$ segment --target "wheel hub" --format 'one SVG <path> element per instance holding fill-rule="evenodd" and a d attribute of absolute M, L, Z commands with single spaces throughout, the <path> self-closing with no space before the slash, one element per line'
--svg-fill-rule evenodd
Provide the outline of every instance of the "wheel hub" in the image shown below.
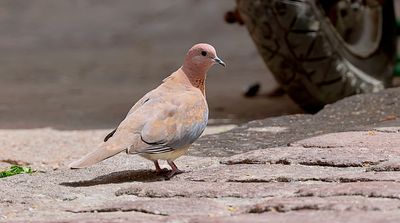
<path fill-rule="evenodd" d="M 367 57 L 374 53 L 379 47 L 382 34 L 382 24 L 383 20 L 382 13 L 382 5 L 376 0 L 341 0 L 339 1 L 335 1 L 329 8 L 324 7 L 325 11 L 343 42 L 347 49 L 359 57 Z"/>

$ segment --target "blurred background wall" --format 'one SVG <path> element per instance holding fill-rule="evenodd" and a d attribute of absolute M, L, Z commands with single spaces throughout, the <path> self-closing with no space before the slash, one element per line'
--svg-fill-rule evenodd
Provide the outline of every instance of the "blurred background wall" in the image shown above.
<path fill-rule="evenodd" d="M 234 0 L 203 1 L 197 0 L 145 0 L 57 0 L 1 0 L 0 5 L 0 128 L 29 128 L 49 126 L 57 128 L 111 128 L 122 120 L 129 108 L 145 93 L 158 85 L 161 80 L 179 67 L 187 50 L 194 44 L 200 42 L 208 42 L 215 46 L 220 57 L 224 59 L 228 65 L 226 69 L 215 67 L 210 70 L 207 82 L 207 95 L 211 111 L 211 118 L 221 122 L 225 119 L 234 122 L 296 112 L 300 111 L 287 97 L 271 98 L 265 96 L 249 99 L 242 98 L 242 93 L 247 86 L 258 81 L 262 83 L 262 92 L 267 92 L 273 89 L 276 85 L 257 52 L 244 27 L 226 24 L 223 19 L 224 13 L 234 7 Z"/>

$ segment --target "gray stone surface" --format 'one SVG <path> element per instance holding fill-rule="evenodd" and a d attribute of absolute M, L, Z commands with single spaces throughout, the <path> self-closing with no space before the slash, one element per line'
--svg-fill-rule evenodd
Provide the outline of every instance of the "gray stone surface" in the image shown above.
<path fill-rule="evenodd" d="M 191 154 L 199 156 L 226 156 L 243 153 L 243 152 L 270 147 L 285 146 L 289 143 L 308 138 L 329 133 L 358 130 L 372 130 L 378 127 L 396 127 L 400 126 L 400 102 L 399 89 L 395 88 L 386 90 L 377 94 L 372 94 L 358 95 L 344 99 L 331 105 L 327 105 L 323 110 L 314 115 L 309 115 L 305 114 L 285 116 L 260 120 L 252 121 L 224 134 L 219 134 L 203 138 L 196 142 L 196 146 L 191 150 Z M 260 128 L 273 127 L 283 129 L 283 131 L 260 131 Z"/>
<path fill-rule="evenodd" d="M 374 211 L 370 212 L 360 211 L 348 211 L 344 212 L 330 211 L 298 211 L 286 213 L 272 212 L 264 214 L 250 214 L 240 215 L 228 217 L 206 218 L 198 218 L 189 222 L 194 223 L 198 223 L 202 222 L 209 223 L 220 223 L 224 222 L 235 223 L 249 222 L 254 223 L 295 223 L 302 222 L 313 223 L 328 222 L 332 223 L 355 222 L 364 222 L 379 223 L 383 222 L 388 223 L 395 223 L 399 221 L 400 217 L 400 211 L 392 211 L 378 212 Z"/>
<path fill-rule="evenodd" d="M 287 165 L 292 164 L 311 165 L 320 166 L 343 167 L 360 167 L 386 163 L 383 161 L 390 159 L 400 151 L 389 151 L 384 148 L 379 149 L 362 147 L 328 147 L 324 148 L 318 147 L 304 147 L 297 146 L 293 147 L 275 147 L 252 151 L 221 159 L 221 163 L 229 165 L 242 164 L 285 164 Z"/>
<path fill-rule="evenodd" d="M 311 197 L 309 196 L 320 197 L 343 196 L 360 196 L 364 197 L 385 198 L 390 198 L 400 200 L 400 193 L 399 188 L 400 184 L 396 182 L 384 182 L 377 181 L 373 182 L 354 182 L 343 184 L 315 185 L 315 187 L 303 188 L 300 189 L 295 193 L 299 196 L 304 196 Z"/>
<path fill-rule="evenodd" d="M 29 164 L 37 170 L 34 174 L 24 174 L 0 179 L 0 221 L 5 222 L 221 222 L 400 222 L 400 148 L 400 123 L 397 117 L 400 117 L 400 89 L 390 89 L 380 93 L 355 96 L 331 105 L 316 115 L 293 115 L 250 122 L 227 132 L 203 136 L 191 150 L 191 154 L 175 161 L 180 168 L 188 171 L 169 180 L 155 173 L 152 163 L 139 157 L 120 154 L 87 169 L 73 170 L 66 169 L 66 164 L 92 149 L 101 140 L 108 130 L 84 131 L 61 131 L 49 129 L 23 130 L 0 130 L 0 152 L 3 166 L 14 163 Z"/>
<path fill-rule="evenodd" d="M 164 182 L 155 182 L 147 183 L 145 186 L 141 184 L 134 184 L 116 191 L 116 196 L 127 195 L 134 195 L 140 197 L 153 197 L 157 198 L 174 197 L 208 198 L 256 198 L 291 196 L 298 192 L 299 188 L 306 188 L 321 185 L 325 185 L 325 183 L 317 182 L 272 182 L 267 184 L 257 183 L 224 182 L 213 182 L 191 181 L 172 181 L 167 184 Z"/>
<path fill-rule="evenodd" d="M 251 205 L 242 212 L 249 213 L 280 212 L 300 211 L 307 210 L 311 210 L 346 211 L 377 211 L 386 210 L 384 211 L 399 210 L 400 200 L 388 198 L 372 198 L 357 196 L 341 196 L 329 197 L 317 197 L 313 196 L 307 197 L 301 197 L 275 198 L 267 199 L 261 203 L 255 205 Z"/>

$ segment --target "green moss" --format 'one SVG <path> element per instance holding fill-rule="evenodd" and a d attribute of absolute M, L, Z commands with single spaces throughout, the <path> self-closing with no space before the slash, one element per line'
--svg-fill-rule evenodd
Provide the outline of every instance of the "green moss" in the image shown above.
<path fill-rule="evenodd" d="M 31 173 L 34 171 L 29 167 L 25 167 L 14 165 L 5 170 L 0 172 L 0 178 L 2 178 L 12 176 L 17 174 L 26 173 Z"/>

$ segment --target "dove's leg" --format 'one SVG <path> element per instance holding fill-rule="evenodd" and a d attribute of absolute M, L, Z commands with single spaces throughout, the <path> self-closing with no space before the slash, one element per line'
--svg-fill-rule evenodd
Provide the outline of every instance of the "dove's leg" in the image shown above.
<path fill-rule="evenodd" d="M 167 161 L 167 163 L 171 166 L 172 170 L 171 171 L 168 175 L 167 177 L 168 179 L 174 176 L 175 175 L 186 172 L 182 170 L 179 170 L 178 168 L 173 161 Z"/>
<path fill-rule="evenodd" d="M 157 159 L 156 161 L 155 159 L 154 163 L 156 170 L 157 174 L 161 174 L 169 170 L 165 169 L 167 168 L 161 169 L 159 164 Z"/>
<path fill-rule="evenodd" d="M 156 172 L 161 172 L 161 169 L 159 165 L 158 160 L 155 160 L 154 163 L 156 170 Z"/>

